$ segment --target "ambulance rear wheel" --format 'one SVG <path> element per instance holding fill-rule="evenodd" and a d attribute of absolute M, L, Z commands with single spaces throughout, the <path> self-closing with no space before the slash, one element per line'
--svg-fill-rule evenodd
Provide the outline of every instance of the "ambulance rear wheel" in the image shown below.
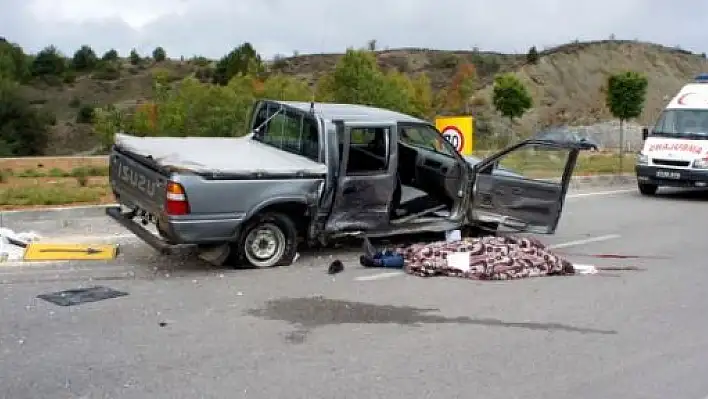
<path fill-rule="evenodd" d="M 639 190 L 642 195 L 655 195 L 658 189 L 658 186 L 653 184 L 638 184 L 638 186 Z"/>

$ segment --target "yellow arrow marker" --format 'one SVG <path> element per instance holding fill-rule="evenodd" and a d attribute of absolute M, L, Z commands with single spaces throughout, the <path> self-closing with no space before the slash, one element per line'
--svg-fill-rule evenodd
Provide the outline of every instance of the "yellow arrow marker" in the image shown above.
<path fill-rule="evenodd" d="M 24 257 L 24 261 L 41 261 L 64 260 L 110 260 L 115 259 L 118 253 L 118 246 L 115 244 L 71 244 L 41 243 L 35 242 L 29 244 L 25 250 Z"/>

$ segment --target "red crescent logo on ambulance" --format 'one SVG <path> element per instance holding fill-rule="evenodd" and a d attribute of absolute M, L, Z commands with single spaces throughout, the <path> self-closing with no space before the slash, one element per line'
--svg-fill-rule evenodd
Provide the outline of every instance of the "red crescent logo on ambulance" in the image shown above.
<path fill-rule="evenodd" d="M 690 96 L 696 93 L 687 93 L 685 94 L 684 94 L 680 97 L 677 99 L 677 103 L 681 105 L 687 105 L 684 100 L 686 99 L 686 97 Z"/>
<path fill-rule="evenodd" d="M 677 99 L 677 104 L 681 105 L 688 106 L 690 101 L 689 97 L 694 96 L 698 96 L 698 100 L 701 102 L 708 104 L 708 100 L 705 96 L 701 96 L 697 93 L 690 92 L 682 95 Z"/>

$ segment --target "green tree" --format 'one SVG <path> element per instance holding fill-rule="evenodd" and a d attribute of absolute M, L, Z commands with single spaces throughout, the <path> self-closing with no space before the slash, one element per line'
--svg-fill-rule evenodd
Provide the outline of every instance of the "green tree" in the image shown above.
<path fill-rule="evenodd" d="M 36 77 L 55 76 L 60 76 L 66 71 L 66 66 L 64 58 L 54 45 L 50 45 L 39 52 L 35 57 L 31 65 L 31 74 Z"/>
<path fill-rule="evenodd" d="M 117 50 L 113 49 L 111 49 L 106 52 L 103 55 L 101 59 L 104 61 L 108 62 L 117 61 L 119 57 Z"/>
<path fill-rule="evenodd" d="M 35 110 L 27 100 L 21 96 L 17 83 L 7 80 L 0 79 L 0 156 L 25 156 L 42 155 L 47 146 L 48 138 L 48 126 L 51 121 L 50 115 L 41 113 Z"/>
<path fill-rule="evenodd" d="M 615 74 L 608 77 L 606 92 L 606 104 L 612 115 L 620 121 L 620 145 L 619 172 L 622 172 L 624 153 L 624 122 L 631 119 L 639 117 L 643 111 L 648 85 L 648 79 L 643 75 L 634 71 L 626 71 L 624 72 Z"/>
<path fill-rule="evenodd" d="M 381 97 L 380 93 L 384 79 L 384 75 L 377 65 L 376 59 L 373 53 L 365 50 L 355 50 L 350 48 L 339 60 L 330 76 L 323 77 L 320 85 L 321 95 L 331 101 L 368 105 L 376 105 Z"/>
<path fill-rule="evenodd" d="M 80 72 L 93 70 L 96 66 L 98 62 L 98 58 L 94 51 L 91 47 L 87 45 L 82 45 L 74 54 L 72 60 L 72 66 L 75 70 Z"/>
<path fill-rule="evenodd" d="M 221 85 L 227 85 L 232 78 L 240 74 L 245 75 L 259 75 L 265 70 L 261 57 L 249 42 L 246 42 L 235 48 L 230 52 L 219 60 L 216 65 L 213 76 L 213 83 Z"/>
<path fill-rule="evenodd" d="M 432 119 L 433 115 L 433 98 L 431 82 L 426 73 L 420 73 L 412 80 L 413 90 L 412 106 L 413 110 L 412 114 L 425 119 Z"/>
<path fill-rule="evenodd" d="M 492 95 L 492 102 L 495 108 L 503 117 L 508 118 L 511 126 L 515 120 L 523 116 L 533 105 L 533 100 L 525 85 L 512 73 L 506 73 L 495 76 Z"/>
<path fill-rule="evenodd" d="M 141 60 L 141 58 L 136 49 L 134 48 L 130 51 L 129 60 L 132 65 L 136 65 L 140 64 Z"/>
<path fill-rule="evenodd" d="M 158 47 L 156 48 L 155 48 L 152 54 L 155 61 L 157 62 L 161 62 L 165 61 L 166 57 L 167 57 L 166 52 L 163 47 Z"/>
<path fill-rule="evenodd" d="M 78 110 L 76 118 L 76 122 L 82 124 L 92 124 L 95 112 L 94 107 L 87 105 L 83 105 Z"/>
<path fill-rule="evenodd" d="M 254 80 L 254 96 L 256 97 L 290 101 L 309 101 L 312 97 L 312 91 L 309 87 L 306 81 L 279 73 L 270 76 L 264 81 Z"/>
<path fill-rule="evenodd" d="M 319 79 L 316 86 L 316 98 L 320 101 L 359 104 L 386 108 L 423 117 L 429 112 L 427 104 L 430 91 L 428 78 L 422 78 L 417 82 L 413 82 L 404 74 L 394 70 L 384 73 L 379 67 L 374 53 L 367 50 L 357 50 L 349 48 L 340 59 L 331 73 L 326 74 Z"/>
<path fill-rule="evenodd" d="M 0 38 L 0 79 L 5 78 L 15 81 L 24 82 L 29 76 L 29 64 L 27 56 L 19 45 L 12 43 Z"/>
<path fill-rule="evenodd" d="M 94 110 L 93 123 L 93 132 L 99 138 L 104 150 L 110 148 L 114 141 L 115 133 L 122 130 L 126 130 L 127 124 L 127 119 L 124 112 L 112 105 L 110 105 L 104 108 L 98 108 Z"/>
<path fill-rule="evenodd" d="M 536 64 L 539 62 L 540 56 L 535 46 L 532 46 L 529 50 L 527 54 L 526 59 L 528 64 Z"/>

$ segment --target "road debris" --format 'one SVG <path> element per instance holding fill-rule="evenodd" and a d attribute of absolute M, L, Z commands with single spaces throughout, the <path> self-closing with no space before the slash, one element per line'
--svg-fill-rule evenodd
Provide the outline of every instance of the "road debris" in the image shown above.
<path fill-rule="evenodd" d="M 0 228 L 0 262 L 31 261 L 81 260 L 110 260 L 115 258 L 118 254 L 118 244 L 83 244 L 73 243 L 69 244 L 42 242 L 42 237 L 33 232 L 22 232 L 18 233 L 8 228 Z"/>
<path fill-rule="evenodd" d="M 344 270 L 344 266 L 342 262 L 338 259 L 334 259 L 336 260 L 332 261 L 328 268 L 328 274 L 336 274 L 341 272 Z"/>
<path fill-rule="evenodd" d="M 119 291 L 103 286 L 96 286 L 86 288 L 74 289 L 39 295 L 36 297 L 59 306 L 71 306 L 86 303 L 127 296 L 128 292 Z"/>
<path fill-rule="evenodd" d="M 40 239 L 39 235 L 33 232 L 25 232 L 17 233 L 10 229 L 0 227 L 0 262 L 21 261 L 23 258 L 25 252 L 25 248 L 31 243 Z"/>

